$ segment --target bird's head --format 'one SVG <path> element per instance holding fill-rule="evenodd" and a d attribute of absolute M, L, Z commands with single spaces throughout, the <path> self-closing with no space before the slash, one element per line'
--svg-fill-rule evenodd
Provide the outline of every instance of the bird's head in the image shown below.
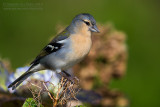
<path fill-rule="evenodd" d="M 72 24 L 74 27 L 74 31 L 77 32 L 99 32 L 99 29 L 97 27 L 96 22 L 93 16 L 87 13 L 81 13 L 83 14 L 76 15 L 74 19 L 72 20 Z"/>

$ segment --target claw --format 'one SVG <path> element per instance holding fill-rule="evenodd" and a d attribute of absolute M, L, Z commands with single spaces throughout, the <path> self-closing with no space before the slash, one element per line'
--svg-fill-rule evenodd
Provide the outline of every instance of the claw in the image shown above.
<path fill-rule="evenodd" d="M 79 79 L 76 77 L 65 77 L 67 80 L 71 82 L 71 84 L 79 84 Z"/>
<path fill-rule="evenodd" d="M 72 84 L 77 84 L 75 83 L 79 84 L 79 80 L 75 75 L 74 77 L 64 71 L 63 70 L 63 74 L 61 71 L 60 75 L 65 78 L 66 78 L 68 82 L 69 80 L 71 83 Z M 67 85 L 67 82 L 66 83 Z"/>

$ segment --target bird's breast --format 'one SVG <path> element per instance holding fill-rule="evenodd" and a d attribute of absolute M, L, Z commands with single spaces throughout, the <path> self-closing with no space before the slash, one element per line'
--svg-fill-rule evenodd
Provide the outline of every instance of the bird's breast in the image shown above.
<path fill-rule="evenodd" d="M 89 36 L 87 37 L 83 35 L 84 36 L 80 35 L 74 35 L 76 36 L 71 36 L 71 47 L 72 51 L 69 56 L 69 58 L 68 56 L 69 60 L 75 60 L 73 61 L 78 62 L 84 58 L 89 52 L 92 44 L 91 37 Z"/>

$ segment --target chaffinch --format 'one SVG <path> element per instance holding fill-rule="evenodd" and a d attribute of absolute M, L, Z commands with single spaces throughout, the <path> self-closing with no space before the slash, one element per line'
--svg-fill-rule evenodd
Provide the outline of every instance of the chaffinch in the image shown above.
<path fill-rule="evenodd" d="M 52 70 L 58 72 L 56 73 L 61 73 L 62 70 L 66 75 L 70 76 L 65 71 L 73 66 L 82 60 L 89 52 L 92 44 L 91 35 L 92 33 L 90 32 L 99 32 L 99 31 L 96 25 L 96 22 L 92 15 L 91 15 L 87 13 L 83 13 L 76 16 L 75 17 L 72 21 L 70 25 L 63 31 L 54 38 L 49 44 L 44 47 L 40 53 L 31 64 L 30 68 L 23 74 L 21 76 L 8 86 L 8 88 L 11 88 L 11 86 L 13 91 L 17 86 L 18 86 L 26 79 L 35 72 L 46 69 Z"/>

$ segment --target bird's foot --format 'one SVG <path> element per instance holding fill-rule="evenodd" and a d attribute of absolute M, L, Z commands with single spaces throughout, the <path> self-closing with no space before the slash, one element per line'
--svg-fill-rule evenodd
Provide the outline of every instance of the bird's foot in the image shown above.
<path fill-rule="evenodd" d="M 75 76 L 71 76 L 69 77 L 65 77 L 67 80 L 71 82 L 71 84 L 79 84 L 79 79 Z"/>
<path fill-rule="evenodd" d="M 73 84 L 79 84 L 79 79 L 75 76 L 73 76 L 65 72 L 59 74 L 66 79 L 68 80 L 66 81 L 70 81 L 72 85 Z"/>

